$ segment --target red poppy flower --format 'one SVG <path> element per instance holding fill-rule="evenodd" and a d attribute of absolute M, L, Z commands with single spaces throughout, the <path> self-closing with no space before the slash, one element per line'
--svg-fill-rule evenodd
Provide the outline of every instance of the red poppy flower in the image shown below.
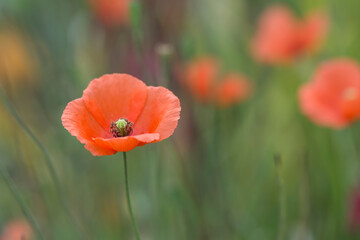
<path fill-rule="evenodd" d="M 162 87 L 155 87 L 147 86 L 141 81 L 127 74 L 109 74 L 96 79 L 92 80 L 89 85 L 84 91 L 82 97 L 71 102 L 66 107 L 62 116 L 62 122 L 64 127 L 83 144 L 95 156 L 116 154 L 117 151 L 125 152 L 129 151 L 138 146 L 142 146 L 146 144 L 160 141 L 167 138 L 172 135 L 177 125 L 181 109 L 179 99 L 170 91 Z"/>
<path fill-rule="evenodd" d="M 349 59 L 338 59 L 336 60 L 328 61 L 324 63 L 318 68 L 312 81 L 304 85 L 300 90 L 299 94 L 300 106 L 304 114 L 306 115 L 318 124 L 335 128 L 341 128 L 360 118 L 360 68 L 357 62 Z"/>
<path fill-rule="evenodd" d="M 252 50 L 254 58 L 259 61 L 270 64 L 282 64 L 291 62 L 295 58 L 308 52 L 313 52 L 318 48 L 327 32 L 327 27 L 328 23 L 327 18 L 323 13 L 312 13 L 302 21 L 297 20 L 291 11 L 287 7 L 279 5 L 275 5 L 266 10 L 260 18 L 258 26 L 258 30 L 252 42 Z"/>
<path fill-rule="evenodd" d="M 2 236 L 0 238 L 2 240 L 29 240 L 32 238 L 33 234 L 32 228 L 30 226 L 26 221 L 22 220 L 15 220 L 10 222 L 4 227 Z"/>
<path fill-rule="evenodd" d="M 129 13 L 130 1 L 128 0 L 89 0 L 95 14 L 100 21 L 106 26 L 112 27 L 120 25 L 125 24 L 128 22 L 129 18 Z"/>
<path fill-rule="evenodd" d="M 250 90 L 250 85 L 245 77 L 236 73 L 230 73 L 224 77 L 220 75 L 220 69 L 219 64 L 214 58 L 208 57 L 203 57 L 186 64 L 182 78 L 186 86 L 195 97 L 204 102 L 213 103 L 222 106 L 228 106 L 245 99 L 249 96 Z"/>

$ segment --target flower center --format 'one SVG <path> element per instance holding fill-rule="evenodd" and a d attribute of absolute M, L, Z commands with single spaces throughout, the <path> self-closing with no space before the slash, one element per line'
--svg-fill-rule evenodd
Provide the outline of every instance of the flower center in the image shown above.
<path fill-rule="evenodd" d="M 133 123 L 124 118 L 121 118 L 116 121 L 117 122 L 112 122 L 110 127 L 110 131 L 113 135 L 115 137 L 123 137 L 131 135 L 133 131 Z"/>

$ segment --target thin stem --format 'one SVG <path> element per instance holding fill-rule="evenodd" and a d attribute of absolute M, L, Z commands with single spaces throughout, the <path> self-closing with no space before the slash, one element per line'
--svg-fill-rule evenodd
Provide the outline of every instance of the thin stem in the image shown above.
<path fill-rule="evenodd" d="M 55 186 L 57 192 L 60 199 L 61 203 L 72 221 L 77 227 L 76 229 L 83 239 L 87 239 L 82 231 L 78 230 L 80 229 L 80 225 L 73 214 L 69 208 L 68 204 L 67 204 L 61 187 L 59 178 L 56 171 L 51 159 L 50 155 L 37 137 L 33 133 L 22 119 L 10 102 L 5 94 L 1 89 L 0 91 L 0 95 L 5 105 L 11 114 L 27 134 L 35 143 L 43 153 L 45 157 L 45 161 Z"/>
<path fill-rule="evenodd" d="M 8 187 L 13 194 L 23 213 L 37 234 L 40 240 L 44 240 L 45 239 L 41 232 L 41 231 L 38 224 L 30 210 L 26 204 L 20 193 L 19 189 L 16 186 L 12 179 L 6 171 L 1 167 L 0 170 L 0 174 L 3 178 Z"/>
<path fill-rule="evenodd" d="M 127 165 L 127 161 L 126 152 L 123 152 L 124 164 L 125 179 L 126 191 L 127 202 L 128 208 L 130 215 L 132 223 L 133 226 L 135 231 L 136 237 L 137 240 L 141 240 L 139 232 L 135 219 L 132 208 L 130 199 L 129 186 L 128 180 Z"/>

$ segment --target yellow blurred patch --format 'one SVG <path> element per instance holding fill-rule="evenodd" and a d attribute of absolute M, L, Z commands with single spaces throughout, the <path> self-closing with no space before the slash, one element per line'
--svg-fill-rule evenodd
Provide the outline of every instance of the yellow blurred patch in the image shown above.
<path fill-rule="evenodd" d="M 6 84 L 11 87 L 15 87 L 22 84 L 29 84 L 31 85 L 35 83 L 36 75 L 38 67 L 38 63 L 37 58 L 34 52 L 31 48 L 32 43 L 31 39 L 20 31 L 15 28 L 9 27 L 0 30 L 0 81 Z"/>

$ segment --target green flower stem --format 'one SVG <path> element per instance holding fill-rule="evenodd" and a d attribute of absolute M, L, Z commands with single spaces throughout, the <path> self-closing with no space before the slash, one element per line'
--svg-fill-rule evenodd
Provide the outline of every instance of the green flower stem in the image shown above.
<path fill-rule="evenodd" d="M 123 152 L 124 164 L 125 179 L 126 191 L 127 202 L 128 208 L 130 215 L 132 223 L 133 226 L 135 231 L 136 237 L 137 240 L 141 240 L 139 232 L 135 219 L 132 208 L 130 199 L 129 186 L 128 180 L 127 163 L 127 159 L 126 152 Z"/>
<path fill-rule="evenodd" d="M 37 137 L 33 133 L 22 119 L 10 102 L 5 94 L 1 89 L 0 91 L 0 95 L 5 105 L 11 114 L 22 128 L 27 134 L 35 143 L 43 153 L 45 157 L 45 161 L 55 186 L 58 195 L 63 206 L 63 207 L 76 227 L 76 229 L 83 239 L 90 239 L 86 237 L 85 238 L 85 233 L 79 230 L 81 227 L 79 223 L 71 211 L 64 197 L 66 195 L 64 195 L 61 187 L 59 178 L 56 171 L 51 159 L 50 155 Z"/>
<path fill-rule="evenodd" d="M 20 193 L 19 189 L 16 186 L 12 179 L 9 175 L 5 170 L 4 171 L 2 166 L 1 165 L 0 171 L 0 175 L 4 180 L 6 184 L 14 196 L 22 211 L 24 215 L 27 219 L 37 234 L 40 240 L 44 240 L 45 239 L 43 235 L 35 218 L 26 204 Z"/>

